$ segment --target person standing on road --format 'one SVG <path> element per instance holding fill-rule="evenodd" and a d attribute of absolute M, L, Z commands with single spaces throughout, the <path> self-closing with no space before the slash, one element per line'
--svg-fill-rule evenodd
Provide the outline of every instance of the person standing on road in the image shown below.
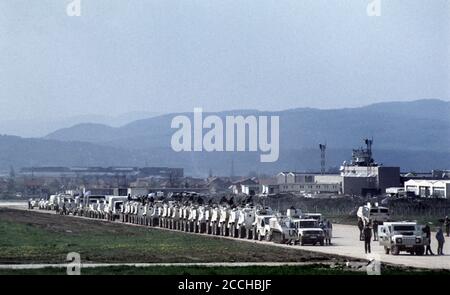
<path fill-rule="evenodd" d="M 448 216 L 446 216 L 444 220 L 445 230 L 446 228 L 446 234 L 448 238 L 450 234 L 450 220 Z"/>
<path fill-rule="evenodd" d="M 428 252 L 430 255 L 434 255 L 434 254 L 431 249 L 431 230 L 428 224 L 426 224 L 426 225 L 423 229 L 424 235 L 425 233 L 426 241 L 426 250 L 425 255 L 428 255 Z"/>
<path fill-rule="evenodd" d="M 358 221 L 358 226 L 360 233 L 360 241 L 364 240 L 363 239 L 363 232 L 364 226 L 363 222 L 361 218 L 359 218 Z"/>
<path fill-rule="evenodd" d="M 373 222 L 373 233 L 374 239 L 372 240 L 377 241 L 378 241 L 378 222 L 379 221 L 375 220 Z"/>
<path fill-rule="evenodd" d="M 332 224 L 330 220 L 327 221 L 328 238 L 328 245 L 331 245 L 332 231 Z"/>
<path fill-rule="evenodd" d="M 443 247 L 445 240 L 445 239 L 442 228 L 439 228 L 436 234 L 436 238 L 438 243 L 437 254 L 438 255 L 444 255 L 443 252 Z"/>
<path fill-rule="evenodd" d="M 365 252 L 367 255 L 367 253 L 371 253 L 371 246 L 370 246 L 372 235 L 372 229 L 368 226 L 370 225 L 366 225 L 366 226 L 363 231 Z"/>

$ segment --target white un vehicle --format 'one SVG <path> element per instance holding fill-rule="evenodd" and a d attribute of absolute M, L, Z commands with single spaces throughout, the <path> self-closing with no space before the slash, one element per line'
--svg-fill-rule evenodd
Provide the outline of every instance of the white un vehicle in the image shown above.
<path fill-rule="evenodd" d="M 411 253 L 409 254 L 424 255 L 426 240 L 423 233 L 423 226 L 419 225 L 415 222 L 385 222 L 384 224 L 378 227 L 379 242 L 381 246 L 384 246 L 385 252 L 387 254 L 398 255 L 402 250 Z"/>

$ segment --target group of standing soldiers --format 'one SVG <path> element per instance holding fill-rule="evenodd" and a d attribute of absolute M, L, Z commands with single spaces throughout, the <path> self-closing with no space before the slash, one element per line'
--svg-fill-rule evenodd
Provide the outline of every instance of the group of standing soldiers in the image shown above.
<path fill-rule="evenodd" d="M 437 250 L 437 255 L 444 255 L 443 251 L 443 247 L 445 242 L 445 239 L 443 230 L 440 226 L 437 230 L 435 237 L 437 241 L 438 245 Z M 423 230 L 424 233 L 427 241 L 425 255 L 436 255 L 432 252 L 431 247 L 431 230 L 429 224 L 426 224 Z M 449 237 L 450 233 L 450 220 L 448 216 L 447 215 L 443 221 L 445 228 L 447 237 Z"/>

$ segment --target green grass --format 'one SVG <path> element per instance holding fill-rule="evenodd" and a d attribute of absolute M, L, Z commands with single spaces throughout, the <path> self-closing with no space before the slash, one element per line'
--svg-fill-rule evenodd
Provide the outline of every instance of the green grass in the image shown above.
<path fill-rule="evenodd" d="M 144 267 L 122 266 L 91 268 L 82 268 L 82 274 L 140 274 L 149 275 L 180 274 L 203 275 L 209 274 L 226 275 L 280 275 L 319 274 L 323 275 L 348 274 L 365 274 L 365 272 L 350 270 L 343 266 L 346 258 L 301 250 L 289 249 L 206 236 L 188 234 L 100 221 L 0 208 L 0 263 L 66 263 L 67 252 L 80 252 L 82 263 L 96 262 L 101 263 L 122 263 L 158 262 L 162 263 L 207 262 L 314 262 L 314 264 L 298 266 L 256 266 L 234 267 L 178 266 L 158 266 Z M 45 268 L 36 270 L 0 270 L 0 274 L 65 274 L 65 268 Z M 420 271 L 390 266 L 383 269 L 383 274 L 433 274 L 438 272 L 428 271 Z M 334 262 L 338 267 L 331 268 L 329 264 L 319 264 L 322 262 Z"/>
<path fill-rule="evenodd" d="M 77 218 L 30 212 L 0 212 L 0 263 L 64 263 L 69 252 L 80 252 L 82 262 L 104 262 L 108 263 L 127 262 L 135 263 L 144 262 L 259 262 L 265 261 L 282 262 L 291 261 L 301 262 L 330 260 L 329 255 L 291 249 L 286 249 L 264 245 L 182 233 L 166 231 L 120 224 L 115 224 Z"/>
<path fill-rule="evenodd" d="M 212 267 L 190 266 L 166 266 L 144 267 L 121 266 L 90 268 L 81 269 L 81 274 L 86 275 L 114 275 L 118 274 L 125 275 L 252 275 L 256 274 L 261 275 L 299 275 L 303 274 L 314 275 L 323 274 L 321 275 L 350 274 L 360 274 L 360 272 L 349 271 L 345 271 L 337 269 L 332 269 L 318 265 L 310 265 L 306 266 L 256 266 L 234 267 Z M 10 274 L 15 275 L 65 275 L 67 270 L 59 268 L 43 268 L 45 269 L 21 270 L 0 270 L 0 275 Z"/>
<path fill-rule="evenodd" d="M 213 267 L 191 266 L 158 266 L 144 267 L 122 266 L 87 268 L 81 270 L 81 275 L 177 275 L 262 275 L 324 275 L 366 275 L 366 272 L 343 269 L 342 267 L 332 268 L 326 265 L 314 264 L 302 266 L 256 266 L 234 267 Z M 66 275 L 66 270 L 63 268 L 49 268 L 40 269 L 18 270 L 0 270 L 0 275 Z M 416 271 L 393 267 L 387 269 L 383 269 L 381 275 L 449 275 L 450 271 L 441 271 L 426 270 Z"/>

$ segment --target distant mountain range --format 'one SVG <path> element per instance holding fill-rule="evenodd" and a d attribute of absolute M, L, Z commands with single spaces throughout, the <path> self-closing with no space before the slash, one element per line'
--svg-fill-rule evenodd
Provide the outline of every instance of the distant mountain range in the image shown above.
<path fill-rule="evenodd" d="M 349 160 L 351 156 L 351 149 L 363 145 L 362 138 L 374 137 L 374 155 L 376 160 L 387 165 L 398 165 L 404 170 L 426 171 L 433 169 L 450 168 L 450 102 L 440 100 L 430 99 L 410 102 L 390 102 L 373 104 L 366 107 L 325 110 L 306 108 L 300 108 L 274 112 L 263 112 L 255 110 L 242 110 L 213 113 L 223 118 L 227 115 L 276 115 L 280 117 L 280 159 L 274 163 L 259 163 L 259 153 L 225 152 L 205 153 L 191 152 L 174 153 L 170 147 L 170 140 L 174 130 L 170 128 L 172 118 L 177 114 L 168 114 L 134 121 L 125 125 L 118 127 L 95 123 L 84 123 L 57 130 L 40 139 L 28 139 L 10 136 L 0 136 L 0 169 L 13 165 L 17 167 L 35 165 L 132 165 L 136 166 L 153 165 L 161 165 L 185 168 L 187 174 L 206 175 L 210 167 L 216 174 L 226 175 L 230 174 L 232 158 L 234 163 L 236 173 L 246 174 L 250 171 L 262 173 L 275 173 L 281 170 L 319 170 L 320 162 L 318 144 L 327 142 L 327 166 L 338 166 L 345 160 Z M 192 117 L 192 112 L 183 114 Z"/>
<path fill-rule="evenodd" d="M 62 115 L 58 115 L 55 117 L 46 117 L 30 119 L 24 119 L 8 120 L 0 119 L 0 134 L 7 134 L 25 137 L 31 137 L 36 138 L 44 136 L 51 132 L 58 129 L 70 127 L 85 122 L 101 124 L 105 124 L 111 126 L 121 126 L 136 120 L 147 118 L 158 115 L 156 112 L 131 112 L 116 116 L 106 115 L 90 114 L 66 117 L 59 117 Z"/>

